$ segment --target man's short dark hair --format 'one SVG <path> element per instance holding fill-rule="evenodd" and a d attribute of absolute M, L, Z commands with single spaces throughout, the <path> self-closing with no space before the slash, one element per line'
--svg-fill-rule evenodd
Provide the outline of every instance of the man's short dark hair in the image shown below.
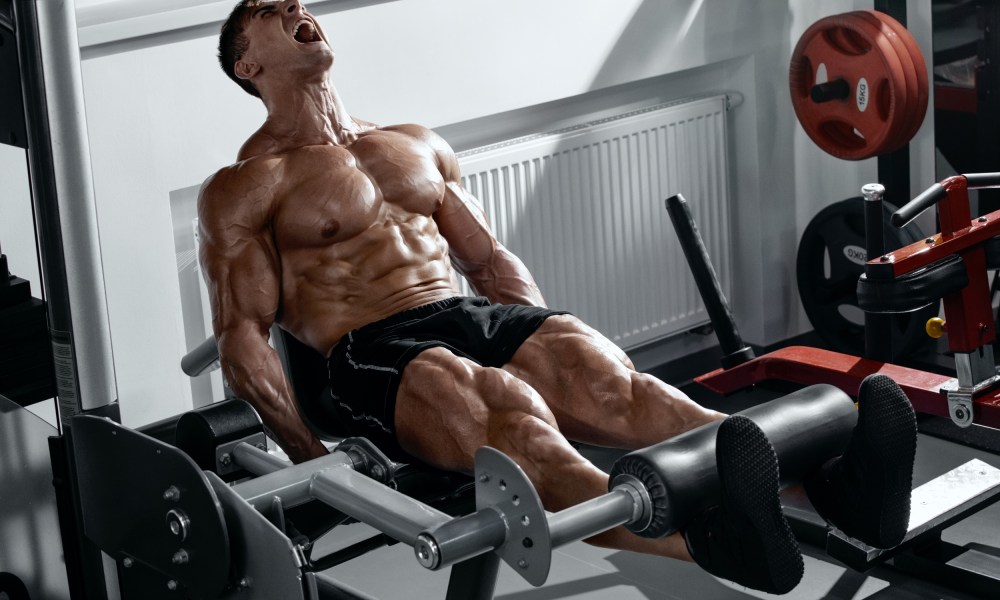
<path fill-rule="evenodd" d="M 240 0 L 222 26 L 219 41 L 219 50 L 218 57 L 222 68 L 227 75 L 248 93 L 258 98 L 262 97 L 259 92 L 249 80 L 237 77 L 235 73 L 235 63 L 240 60 L 249 47 L 250 40 L 245 34 L 245 28 L 249 11 L 257 4 L 257 0 Z"/>

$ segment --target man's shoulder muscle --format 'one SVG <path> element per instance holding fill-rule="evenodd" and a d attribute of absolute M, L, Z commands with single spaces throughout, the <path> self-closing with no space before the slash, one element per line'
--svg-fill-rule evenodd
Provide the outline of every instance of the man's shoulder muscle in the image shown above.
<path fill-rule="evenodd" d="M 438 162 L 438 166 L 445 178 L 450 181 L 457 181 L 459 177 L 459 170 L 456 156 L 449 144 L 439 135 L 431 129 L 417 124 L 403 124 L 382 128 L 385 130 L 398 132 L 416 139 L 426 144 L 432 149 Z"/>
<path fill-rule="evenodd" d="M 255 230 L 266 225 L 270 215 L 274 198 L 280 181 L 281 160 L 273 156 L 263 156 L 245 160 L 219 170 L 205 181 L 200 190 L 198 201 L 198 214 L 202 229 L 208 232 L 228 228 L 234 225 Z"/>

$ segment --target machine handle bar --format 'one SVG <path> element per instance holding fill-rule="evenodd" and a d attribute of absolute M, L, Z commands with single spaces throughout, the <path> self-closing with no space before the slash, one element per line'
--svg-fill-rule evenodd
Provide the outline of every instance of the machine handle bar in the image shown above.
<path fill-rule="evenodd" d="M 939 201 L 947 197 L 948 193 L 947 189 L 939 183 L 935 183 L 891 215 L 891 223 L 896 227 L 901 228 L 905 226 L 925 210 L 935 205 Z"/>
<path fill-rule="evenodd" d="M 925 210 L 931 207 L 948 196 L 948 189 L 940 183 L 935 183 L 898 210 L 891 217 L 891 224 L 900 228 L 905 226 Z M 966 181 L 967 189 L 978 189 L 1000 187 L 1000 173 L 980 173 L 963 175 Z"/>
<path fill-rule="evenodd" d="M 987 173 L 967 174 L 965 175 L 968 185 L 968 189 L 976 189 L 1000 187 L 1000 173 L 995 172 L 993 173 Z"/>
<path fill-rule="evenodd" d="M 184 356 L 181 361 L 181 367 L 183 372 L 190 377 L 195 377 L 211 369 L 219 359 L 219 352 L 216 340 L 214 336 L 210 336 L 193 350 Z"/>

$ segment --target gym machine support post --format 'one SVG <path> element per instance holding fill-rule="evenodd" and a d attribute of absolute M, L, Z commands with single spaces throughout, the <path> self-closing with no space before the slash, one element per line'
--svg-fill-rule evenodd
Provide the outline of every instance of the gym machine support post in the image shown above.
<path fill-rule="evenodd" d="M 994 107 L 1000 96 L 1000 2 L 981 2 L 977 9 L 983 32 L 978 54 L 980 65 L 976 71 L 977 117 L 979 121 L 976 144 L 978 160 L 977 170 L 984 172 L 992 171 L 1000 168 L 997 162 L 1000 149 L 1000 116 Z M 979 192 L 980 214 L 1000 208 L 1000 190 L 992 190 Z"/>
<path fill-rule="evenodd" d="M 862 187 L 862 193 L 864 200 L 864 216 L 866 239 L 866 257 L 870 260 L 885 253 L 885 243 L 882 222 L 883 199 L 886 188 L 880 184 L 868 184 Z M 875 314 L 865 312 L 864 317 L 865 356 L 868 358 L 885 362 L 893 362 L 892 316 L 887 314 Z"/>
<path fill-rule="evenodd" d="M 887 201 L 896 206 L 901 206 L 910 196 L 910 160 L 909 143 L 894 151 L 877 158 L 877 176 L 882 188 L 879 193 L 872 189 L 867 193 L 862 190 L 865 200 L 865 208 L 866 236 L 876 236 L 882 238 L 882 228 L 873 224 L 882 222 L 881 207 L 883 201 Z M 892 316 L 882 314 L 871 314 L 866 312 L 864 316 L 865 330 L 865 358 L 886 362 L 893 362 L 897 357 L 893 342 Z M 874 9 L 889 15 L 898 21 L 903 27 L 907 27 L 907 0 L 875 0 Z M 884 240 L 868 237 L 866 242 L 874 246 L 866 248 L 869 260 L 884 253 Z"/>
<path fill-rule="evenodd" d="M 116 414 L 117 391 L 115 380 L 86 121 L 75 9 L 73 1 L 30 0 L 13 3 L 15 35 L 17 42 L 27 135 L 28 164 L 40 254 L 43 285 L 47 302 L 51 340 L 56 367 L 60 418 L 64 423 L 74 414 L 104 409 L 105 414 Z"/>
<path fill-rule="evenodd" d="M 895 206 L 901 206 L 910 196 L 910 159 L 909 144 L 904 144 L 901 148 L 889 154 L 877 157 L 878 180 L 888 191 L 884 199 Z M 875 0 L 874 9 L 892 17 L 905 27 L 907 26 L 907 0 Z"/>
<path fill-rule="evenodd" d="M 26 150 L 35 226 L 57 388 L 56 410 L 61 434 L 48 439 L 69 587 L 72 598 L 107 598 L 104 556 L 81 534 L 79 506 L 73 501 L 78 495 L 66 424 L 74 414 L 101 414 L 118 420 L 119 416 L 86 122 L 75 9 L 75 2 L 65 0 L 0 0 L 0 25 L 13 39 L 16 52 L 5 51 L 0 56 L 4 63 L 0 72 L 18 83 L 4 86 L 4 109 L 0 117 L 0 141 Z"/>

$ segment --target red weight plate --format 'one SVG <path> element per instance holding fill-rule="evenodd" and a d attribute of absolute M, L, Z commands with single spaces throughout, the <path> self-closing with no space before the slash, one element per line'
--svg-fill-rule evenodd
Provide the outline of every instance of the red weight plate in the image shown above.
<path fill-rule="evenodd" d="M 906 86 L 905 74 L 898 55 L 889 40 L 871 24 L 861 19 L 844 15 L 835 15 L 818 21 L 808 28 L 797 44 L 792 56 L 789 80 L 793 107 L 800 122 L 810 138 L 826 152 L 843 159 L 858 160 L 877 155 L 884 149 L 903 108 L 901 102 Z M 820 70 L 826 70 L 827 81 L 843 80 L 848 84 L 850 92 L 847 98 L 819 103 L 814 102 L 810 95 Z"/>
<path fill-rule="evenodd" d="M 912 130 L 905 137 L 908 142 L 914 136 L 921 126 L 925 118 L 930 94 L 929 79 L 925 59 L 919 45 L 909 31 L 898 21 L 889 15 L 876 11 L 872 11 L 877 17 L 893 29 L 908 48 L 909 55 L 914 65 L 914 69 L 917 77 L 917 90 L 915 115 L 911 126 Z"/>
<path fill-rule="evenodd" d="M 909 49 L 896 32 L 889 24 L 884 22 L 872 11 L 856 11 L 848 14 L 865 21 L 875 27 L 889 40 L 896 52 L 905 75 L 906 83 L 905 92 L 900 101 L 902 118 L 896 122 L 896 126 L 888 137 L 883 150 L 880 154 L 888 153 L 897 150 L 907 143 L 912 136 L 907 137 L 907 132 L 912 129 L 912 122 L 916 117 L 918 85 L 914 64 L 909 54 Z"/>
<path fill-rule="evenodd" d="M 827 18 L 814 25 L 815 35 L 803 35 L 803 53 L 818 70 L 826 68 L 828 80 L 843 79 L 854 93 L 845 99 L 818 104 L 810 101 L 805 104 L 807 118 L 803 122 L 804 127 L 824 150 L 841 158 L 858 160 L 884 153 L 891 144 L 895 143 L 906 108 L 906 79 L 902 64 L 894 47 L 876 26 L 857 15 L 845 14 Z"/>

